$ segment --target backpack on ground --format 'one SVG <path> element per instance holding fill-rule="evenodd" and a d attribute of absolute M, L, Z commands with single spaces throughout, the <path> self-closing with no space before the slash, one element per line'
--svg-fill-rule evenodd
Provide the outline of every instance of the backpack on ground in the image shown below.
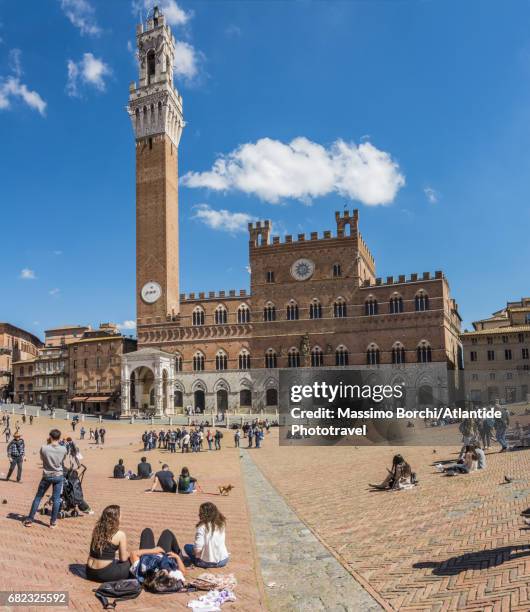
<path fill-rule="evenodd" d="M 94 589 L 95 596 L 101 603 L 104 609 L 115 608 L 117 604 L 117 601 L 123 601 L 137 598 L 143 589 L 139 581 L 135 579 L 124 579 L 116 581 L 106 582 L 100 585 L 98 589 Z M 109 599 L 114 599 L 114 602 L 109 602 Z"/>

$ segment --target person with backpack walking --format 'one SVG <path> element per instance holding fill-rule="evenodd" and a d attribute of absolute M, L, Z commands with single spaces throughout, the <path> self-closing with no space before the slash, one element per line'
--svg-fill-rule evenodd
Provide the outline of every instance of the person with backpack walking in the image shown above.
<path fill-rule="evenodd" d="M 21 481 L 23 464 L 25 452 L 25 444 L 20 433 L 17 432 L 7 446 L 7 454 L 10 462 L 10 466 L 6 478 L 8 482 L 16 466 L 17 472 L 16 480 L 19 484 Z"/>
<path fill-rule="evenodd" d="M 235 431 L 234 438 L 235 447 L 238 448 L 240 447 L 240 442 L 241 434 L 239 428 Z"/>

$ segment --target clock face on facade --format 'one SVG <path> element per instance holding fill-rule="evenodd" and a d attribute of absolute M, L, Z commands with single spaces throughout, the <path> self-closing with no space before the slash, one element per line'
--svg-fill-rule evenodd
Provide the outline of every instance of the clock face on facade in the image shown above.
<path fill-rule="evenodd" d="M 155 303 L 162 295 L 162 290 L 160 285 L 156 282 L 150 281 L 143 286 L 141 290 L 141 296 L 144 302 L 151 304 Z"/>
<path fill-rule="evenodd" d="M 308 259 L 303 258 L 296 261 L 292 264 L 291 269 L 291 274 L 293 278 L 299 281 L 307 280 L 313 275 L 315 268 L 314 262 Z"/>

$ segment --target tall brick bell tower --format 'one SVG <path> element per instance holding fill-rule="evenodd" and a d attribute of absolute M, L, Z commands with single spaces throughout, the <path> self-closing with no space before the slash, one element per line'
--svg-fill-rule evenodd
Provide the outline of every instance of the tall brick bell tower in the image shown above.
<path fill-rule="evenodd" d="M 178 147 L 184 123 L 182 109 L 182 99 L 173 83 L 173 65 L 175 49 L 175 40 L 163 14 L 155 7 L 149 14 L 145 23 L 138 25 L 136 34 L 139 69 L 139 82 L 130 84 L 128 112 L 131 118 L 136 140 L 136 284 L 137 326 L 162 320 L 179 313 L 178 158 Z"/>

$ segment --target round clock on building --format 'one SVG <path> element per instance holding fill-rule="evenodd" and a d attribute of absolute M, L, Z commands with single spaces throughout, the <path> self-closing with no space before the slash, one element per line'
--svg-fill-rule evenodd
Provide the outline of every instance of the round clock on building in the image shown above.
<path fill-rule="evenodd" d="M 143 286 L 141 290 L 141 296 L 144 302 L 151 304 L 155 303 L 162 295 L 162 290 L 160 285 L 156 282 L 150 281 Z"/>
<path fill-rule="evenodd" d="M 299 281 L 303 281 L 309 279 L 313 275 L 315 268 L 314 262 L 308 259 L 303 258 L 296 261 L 292 264 L 291 269 L 291 274 L 293 278 Z"/>

